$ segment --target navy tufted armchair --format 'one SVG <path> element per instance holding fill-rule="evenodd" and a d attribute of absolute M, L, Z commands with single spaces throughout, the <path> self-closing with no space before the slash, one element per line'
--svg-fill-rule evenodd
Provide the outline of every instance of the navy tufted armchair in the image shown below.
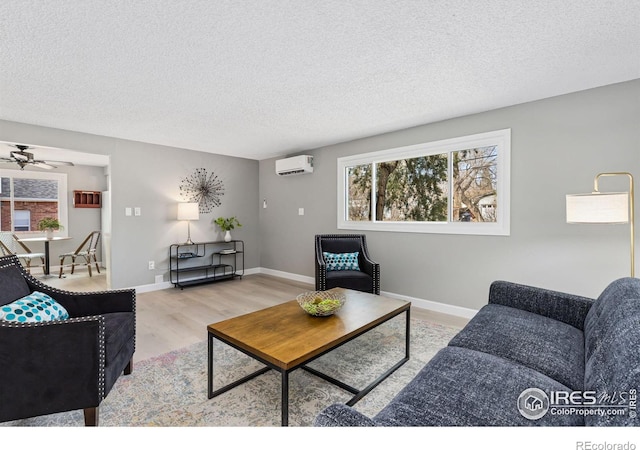
<path fill-rule="evenodd" d="M 315 236 L 315 280 L 316 290 L 320 291 L 338 287 L 367 292 L 380 295 L 380 265 L 371 259 L 368 253 L 365 235 L 353 234 L 325 234 Z M 328 266 L 324 256 L 324 252 L 337 254 L 358 252 L 358 262 L 359 270 L 328 270 Z"/>
<path fill-rule="evenodd" d="M 79 409 L 84 409 L 85 426 L 94 426 L 98 424 L 98 407 L 122 373 L 129 374 L 132 370 L 132 359 L 135 348 L 135 290 L 131 289 L 81 293 L 58 290 L 42 283 L 25 271 L 16 256 L 0 257 L 0 308 L 37 291 L 46 294 L 67 310 L 69 318 L 64 320 L 20 323 L 0 320 L 0 422 L 8 421 Z"/>

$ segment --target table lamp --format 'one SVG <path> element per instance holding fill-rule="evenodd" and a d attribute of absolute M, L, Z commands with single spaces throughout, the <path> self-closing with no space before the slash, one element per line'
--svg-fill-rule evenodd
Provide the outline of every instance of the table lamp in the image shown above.
<path fill-rule="evenodd" d="M 195 220 L 199 220 L 199 203 L 178 203 L 177 220 L 186 220 L 188 223 L 188 238 L 184 245 L 192 245 L 193 243 L 190 237 L 190 221 Z"/>

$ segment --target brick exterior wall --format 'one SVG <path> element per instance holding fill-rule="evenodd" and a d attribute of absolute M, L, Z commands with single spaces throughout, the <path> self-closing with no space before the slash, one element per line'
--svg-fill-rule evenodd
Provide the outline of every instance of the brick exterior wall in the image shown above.
<path fill-rule="evenodd" d="M 45 217 L 58 217 L 58 206 L 57 202 L 52 202 L 15 201 L 14 208 L 16 210 L 27 210 L 31 211 L 30 218 L 31 231 L 38 231 L 38 222 Z M 11 231 L 10 201 L 2 201 L 0 210 L 1 226 L 1 231 Z"/>

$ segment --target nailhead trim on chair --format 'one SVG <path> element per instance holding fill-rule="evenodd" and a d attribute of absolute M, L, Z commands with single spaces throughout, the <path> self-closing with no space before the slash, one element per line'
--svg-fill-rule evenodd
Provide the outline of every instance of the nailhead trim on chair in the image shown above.
<path fill-rule="evenodd" d="M 350 239 L 359 240 L 364 254 L 367 259 L 371 260 L 368 250 L 366 242 L 361 234 L 327 234 L 325 235 L 317 235 L 315 240 L 316 256 L 316 290 L 322 291 L 326 290 L 326 266 L 320 256 L 322 254 L 322 250 L 320 247 L 319 237 L 323 240 L 335 240 Z M 380 267 L 378 264 L 374 264 L 373 283 L 373 293 L 379 295 L 380 291 Z"/>
<path fill-rule="evenodd" d="M 0 327 L 7 328 L 31 328 L 47 326 L 54 326 L 71 323 L 92 322 L 97 320 L 99 323 L 99 346 L 100 350 L 99 354 L 98 389 L 99 400 L 102 401 L 105 397 L 105 335 L 105 321 L 103 316 L 99 315 L 97 316 L 86 316 L 61 320 L 42 322 L 20 323 L 0 321 Z"/>
<path fill-rule="evenodd" d="M 101 402 L 105 397 L 105 366 L 106 356 L 105 351 L 106 347 L 105 342 L 105 326 L 104 317 L 100 316 L 99 315 L 101 323 L 99 337 L 100 346 L 99 359 L 99 396 Z"/>
<path fill-rule="evenodd" d="M 86 322 L 98 320 L 100 324 L 99 329 L 99 344 L 100 348 L 99 361 L 99 375 L 98 380 L 99 398 L 101 402 L 105 397 L 105 363 L 106 359 L 105 348 L 105 343 L 106 333 L 104 316 L 99 315 L 94 315 L 47 322 L 42 322 L 20 323 L 0 321 L 0 327 L 9 328 L 25 328 L 43 326 L 52 326 L 60 324 L 69 323 Z M 27 279 L 38 288 L 43 288 L 52 292 L 65 295 L 84 296 L 90 296 L 97 294 L 120 292 L 129 292 L 129 289 L 103 291 L 81 292 L 76 292 L 61 290 L 45 284 L 26 271 L 18 259 L 15 255 L 10 255 L 0 266 L 3 267 L 15 266 L 20 270 L 24 278 Z M 134 324 L 136 319 L 136 292 L 134 289 L 133 294 L 133 302 Z M 134 334 L 134 350 L 135 352 L 136 337 Z"/>
<path fill-rule="evenodd" d="M 85 296 L 91 296 L 95 294 L 126 292 L 130 292 L 130 289 L 117 289 L 100 291 L 82 292 L 75 292 L 59 289 L 43 283 L 28 272 L 24 268 L 17 257 L 15 255 L 11 255 L 4 264 L 1 264 L 0 267 L 15 266 L 20 270 L 25 279 L 27 279 L 38 288 L 43 288 L 55 293 L 59 293 L 64 295 Z M 133 290 L 133 306 L 134 320 L 138 318 L 136 316 L 137 312 L 137 296 L 136 298 L 137 291 Z M 136 341 L 134 335 L 134 351 Z"/>

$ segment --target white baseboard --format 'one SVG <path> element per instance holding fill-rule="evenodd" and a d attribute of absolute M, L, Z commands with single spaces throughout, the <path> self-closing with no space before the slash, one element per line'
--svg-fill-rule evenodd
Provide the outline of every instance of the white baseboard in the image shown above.
<path fill-rule="evenodd" d="M 463 318 L 470 319 L 477 313 L 477 310 L 427 300 L 384 291 L 380 293 L 388 297 L 409 301 L 415 306 L 424 309 Z M 260 273 L 307 283 L 315 286 L 315 278 L 266 268 L 260 268 Z"/>
<path fill-rule="evenodd" d="M 412 306 L 415 306 L 419 308 L 463 318 L 470 319 L 474 317 L 478 311 L 473 309 L 446 304 L 418 298 L 402 295 L 384 291 L 381 291 L 381 294 L 387 297 L 394 298 L 411 302 Z"/>
<path fill-rule="evenodd" d="M 477 313 L 477 310 L 453 305 L 446 304 L 429 300 L 392 293 L 393 292 L 382 291 L 381 294 L 388 297 L 409 301 L 415 306 L 424 309 L 463 318 L 470 319 Z M 315 278 L 298 274 L 281 271 L 260 267 L 245 270 L 244 275 L 263 274 L 305 283 L 315 286 Z M 135 288 L 138 293 L 149 292 L 165 289 L 174 287 L 171 282 L 157 283 L 139 286 Z"/>
<path fill-rule="evenodd" d="M 161 290 L 174 287 L 173 286 L 173 284 L 167 281 L 167 282 L 148 284 L 135 287 L 136 292 L 139 293 L 149 292 Z"/>
<path fill-rule="evenodd" d="M 163 282 L 144 285 L 134 287 L 137 293 L 151 292 L 170 288 L 174 287 L 173 283 L 167 281 L 163 281 Z M 260 268 L 255 268 L 251 269 L 247 269 L 243 275 L 249 275 L 262 273 Z"/>
<path fill-rule="evenodd" d="M 261 269 L 262 268 L 252 268 L 246 270 L 243 275 L 250 275 L 263 273 Z"/>
<path fill-rule="evenodd" d="M 305 283 L 310 284 L 315 286 L 315 278 L 292 273 L 285 272 L 271 269 L 264 268 L 260 268 L 260 272 L 259 273 L 292 280 Z"/>

